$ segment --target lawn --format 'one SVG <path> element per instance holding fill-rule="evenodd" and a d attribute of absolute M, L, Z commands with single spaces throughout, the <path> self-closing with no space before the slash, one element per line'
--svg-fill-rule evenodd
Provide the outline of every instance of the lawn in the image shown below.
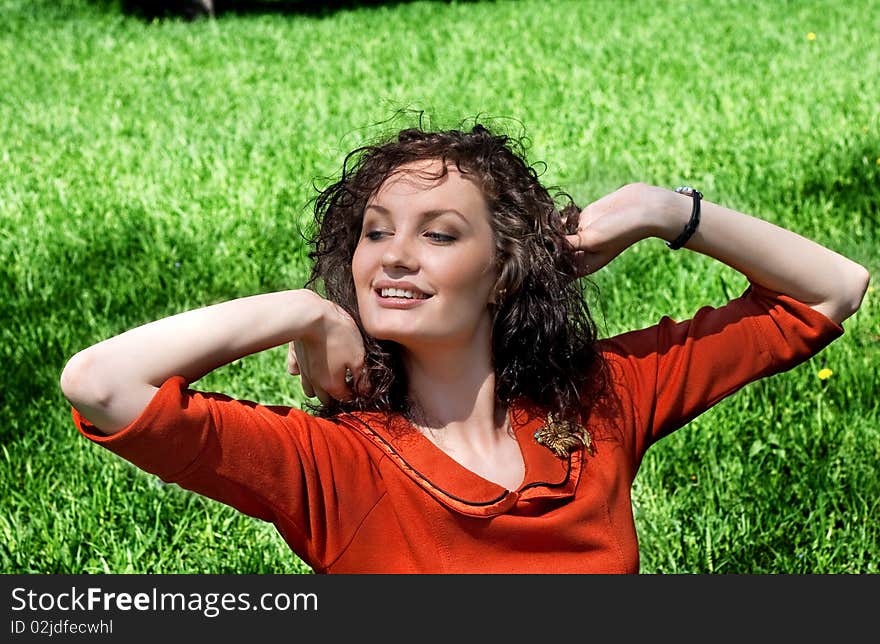
<path fill-rule="evenodd" d="M 347 151 L 422 118 L 427 125 L 446 127 L 483 122 L 527 141 L 530 160 L 543 168 L 542 181 L 566 189 L 582 206 L 627 182 L 697 186 L 708 199 L 787 227 L 861 263 L 876 276 L 880 201 L 880 7 L 873 0 L 778 2 L 703 0 L 659 2 L 391 2 L 310 12 L 280 1 L 203 20 L 144 20 L 107 1 L 0 0 L 0 346 L 4 367 L 0 373 L 0 573 L 310 573 L 270 526 L 147 475 L 77 435 L 57 380 L 68 357 L 92 343 L 153 319 L 235 297 L 303 286 L 309 266 L 302 234 L 311 217 L 309 200 L 338 172 Z M 844 323 L 845 335 L 808 362 L 737 392 L 652 449 L 634 484 L 634 504 L 644 573 L 877 573 L 880 556 L 879 295 L 870 287 L 860 311 Z M 589 301 L 603 336 L 655 323 L 663 315 L 686 320 L 702 305 L 720 305 L 746 288 L 743 276 L 704 255 L 668 249 L 655 239 L 638 243 L 595 276 Z M 286 373 L 283 347 L 225 366 L 194 385 L 265 403 L 303 405 L 300 383 Z"/>

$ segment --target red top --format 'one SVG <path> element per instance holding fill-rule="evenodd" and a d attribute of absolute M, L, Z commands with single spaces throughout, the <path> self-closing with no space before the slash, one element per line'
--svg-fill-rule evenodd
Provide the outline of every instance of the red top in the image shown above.
<path fill-rule="evenodd" d="M 151 473 L 274 524 L 295 553 L 319 573 L 638 573 L 639 552 L 629 493 L 646 448 L 751 381 L 790 369 L 813 355 L 843 333 L 842 327 L 808 306 L 754 284 L 742 296 L 719 308 L 702 307 L 691 320 L 678 323 L 666 316 L 653 326 L 599 341 L 611 367 L 613 404 L 597 408 L 589 421 L 596 448 L 594 456 L 580 451 L 561 459 L 533 438 L 543 419 L 529 413 L 523 405 L 512 405 L 510 417 L 525 463 L 525 480 L 517 490 L 507 490 L 462 467 L 398 415 L 348 414 L 322 420 L 296 408 L 264 405 L 192 390 L 179 375 L 167 380 L 134 423 L 112 436 L 103 436 L 73 409 L 74 420 L 82 434 Z"/>

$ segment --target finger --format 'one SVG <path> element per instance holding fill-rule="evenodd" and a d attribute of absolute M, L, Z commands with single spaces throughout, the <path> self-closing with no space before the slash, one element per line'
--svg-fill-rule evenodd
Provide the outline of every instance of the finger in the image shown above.
<path fill-rule="evenodd" d="M 301 371 L 296 357 L 295 350 L 293 343 L 291 342 L 288 347 L 287 364 L 287 369 L 290 375 L 300 375 Z"/>
<path fill-rule="evenodd" d="M 305 375 L 301 375 L 301 383 L 304 394 L 308 397 L 311 398 L 316 396 L 315 390 L 309 378 Z"/>
<path fill-rule="evenodd" d="M 578 229 L 576 233 L 566 236 L 566 239 L 576 252 L 594 252 L 597 241 L 595 230 L 588 229 L 582 225 Z"/>
<path fill-rule="evenodd" d="M 351 365 L 350 369 L 353 376 L 353 386 L 356 392 L 362 395 L 368 395 L 372 390 L 372 384 L 369 377 L 369 372 L 366 367 L 364 360 L 362 360 Z"/>
<path fill-rule="evenodd" d="M 335 399 L 344 402 L 352 400 L 354 396 L 352 387 L 354 380 L 349 368 L 345 368 L 341 374 L 335 373 L 324 389 L 325 393 Z"/>
<path fill-rule="evenodd" d="M 316 396 L 318 397 L 322 404 L 327 405 L 331 402 L 332 398 L 328 392 L 318 386 L 314 386 L 314 391 Z"/>
<path fill-rule="evenodd" d="M 574 261 L 576 274 L 581 277 L 591 273 L 588 254 L 583 251 L 576 251 L 574 255 Z"/>
<path fill-rule="evenodd" d="M 351 360 L 345 365 L 343 375 L 345 387 L 340 393 L 344 393 L 348 396 L 347 400 L 355 394 L 362 395 L 368 394 L 371 390 L 371 386 L 368 373 L 365 364 L 365 353 L 361 345 L 357 358 Z"/>
<path fill-rule="evenodd" d="M 582 241 L 579 234 L 575 233 L 576 234 L 566 235 L 565 237 L 566 241 L 575 249 L 579 252 L 581 252 Z"/>
<path fill-rule="evenodd" d="M 309 376 L 313 373 L 310 368 L 308 353 L 304 344 L 298 341 L 291 342 L 291 351 L 293 359 L 296 363 L 296 367 L 300 375 Z"/>

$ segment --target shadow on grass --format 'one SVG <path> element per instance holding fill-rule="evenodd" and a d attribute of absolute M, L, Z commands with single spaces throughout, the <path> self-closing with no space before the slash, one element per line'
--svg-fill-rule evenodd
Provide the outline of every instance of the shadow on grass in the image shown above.
<path fill-rule="evenodd" d="M 33 257 L 24 252 L 12 255 L 19 261 L 0 265 L 0 361 L 15 368 L 0 369 L 0 445 L 7 445 L 41 420 L 40 414 L 67 404 L 61 398 L 59 380 L 64 364 L 74 353 L 94 343 L 145 322 L 193 308 L 254 293 L 279 291 L 304 282 L 304 242 L 293 234 L 291 209 L 282 195 L 273 207 L 275 225 L 260 229 L 242 223 L 233 225 L 224 232 L 241 243 L 218 254 L 215 243 L 196 229 L 180 229 L 173 221 L 160 219 L 142 207 L 124 203 L 104 204 L 109 210 L 118 213 L 110 229 L 101 220 L 84 223 L 77 235 L 52 235 Z"/>
<path fill-rule="evenodd" d="M 812 168 L 800 186 L 800 196 L 805 200 L 827 200 L 845 208 L 848 212 L 858 212 L 867 216 L 876 232 L 880 210 L 880 164 L 877 159 L 877 144 L 867 144 L 860 148 L 849 147 L 823 155 L 807 167 Z"/>
<path fill-rule="evenodd" d="M 876 249 L 877 239 L 880 234 L 880 162 L 878 162 L 876 142 L 867 141 L 857 144 L 831 148 L 806 164 L 803 175 L 790 192 L 778 196 L 781 203 L 790 202 L 793 211 L 815 214 L 831 208 L 831 216 L 845 229 L 859 256 L 854 260 L 873 264 L 868 268 L 876 268 Z"/>
<path fill-rule="evenodd" d="M 160 18 L 180 18 L 191 20 L 213 17 L 220 17 L 225 14 L 240 15 L 260 15 L 264 14 L 326 16 L 338 11 L 366 7 L 392 6 L 409 3 L 413 0 L 330 0 L 326 1 L 306 0 L 116 0 L 93 0 L 94 4 L 99 4 L 109 8 L 118 7 L 125 14 L 148 20 Z M 449 2 L 449 0 L 434 0 L 438 2 Z"/>

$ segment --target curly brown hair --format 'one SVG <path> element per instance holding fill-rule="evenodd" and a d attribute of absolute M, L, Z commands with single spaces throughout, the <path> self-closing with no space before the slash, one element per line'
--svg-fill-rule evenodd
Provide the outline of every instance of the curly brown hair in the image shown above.
<path fill-rule="evenodd" d="M 447 173 L 449 165 L 475 177 L 485 196 L 492 217 L 497 263 L 500 269 L 496 292 L 504 295 L 493 306 L 492 353 L 496 375 L 496 398 L 507 405 L 518 399 L 538 413 L 552 414 L 555 426 L 589 447 L 586 423 L 592 404 L 605 389 L 606 375 L 605 363 L 596 347 L 597 331 L 584 297 L 582 280 L 576 279 L 574 253 L 565 237 L 577 224 L 579 209 L 569 194 L 554 188 L 555 194 L 541 184 L 536 169 L 527 163 L 523 142 L 491 131 L 477 122 L 470 131 L 455 129 L 428 132 L 420 127 L 405 128 L 383 143 L 362 146 L 347 154 L 339 180 L 320 192 L 315 201 L 316 232 L 310 238 L 313 268 L 306 286 L 323 286 L 324 296 L 342 307 L 361 325 L 351 267 L 367 201 L 397 168 L 416 161 L 441 160 L 439 179 Z M 364 334 L 367 370 L 371 391 L 346 402 L 336 400 L 311 406 L 319 415 L 330 416 L 355 410 L 412 413 L 399 344 L 377 340 Z"/>

